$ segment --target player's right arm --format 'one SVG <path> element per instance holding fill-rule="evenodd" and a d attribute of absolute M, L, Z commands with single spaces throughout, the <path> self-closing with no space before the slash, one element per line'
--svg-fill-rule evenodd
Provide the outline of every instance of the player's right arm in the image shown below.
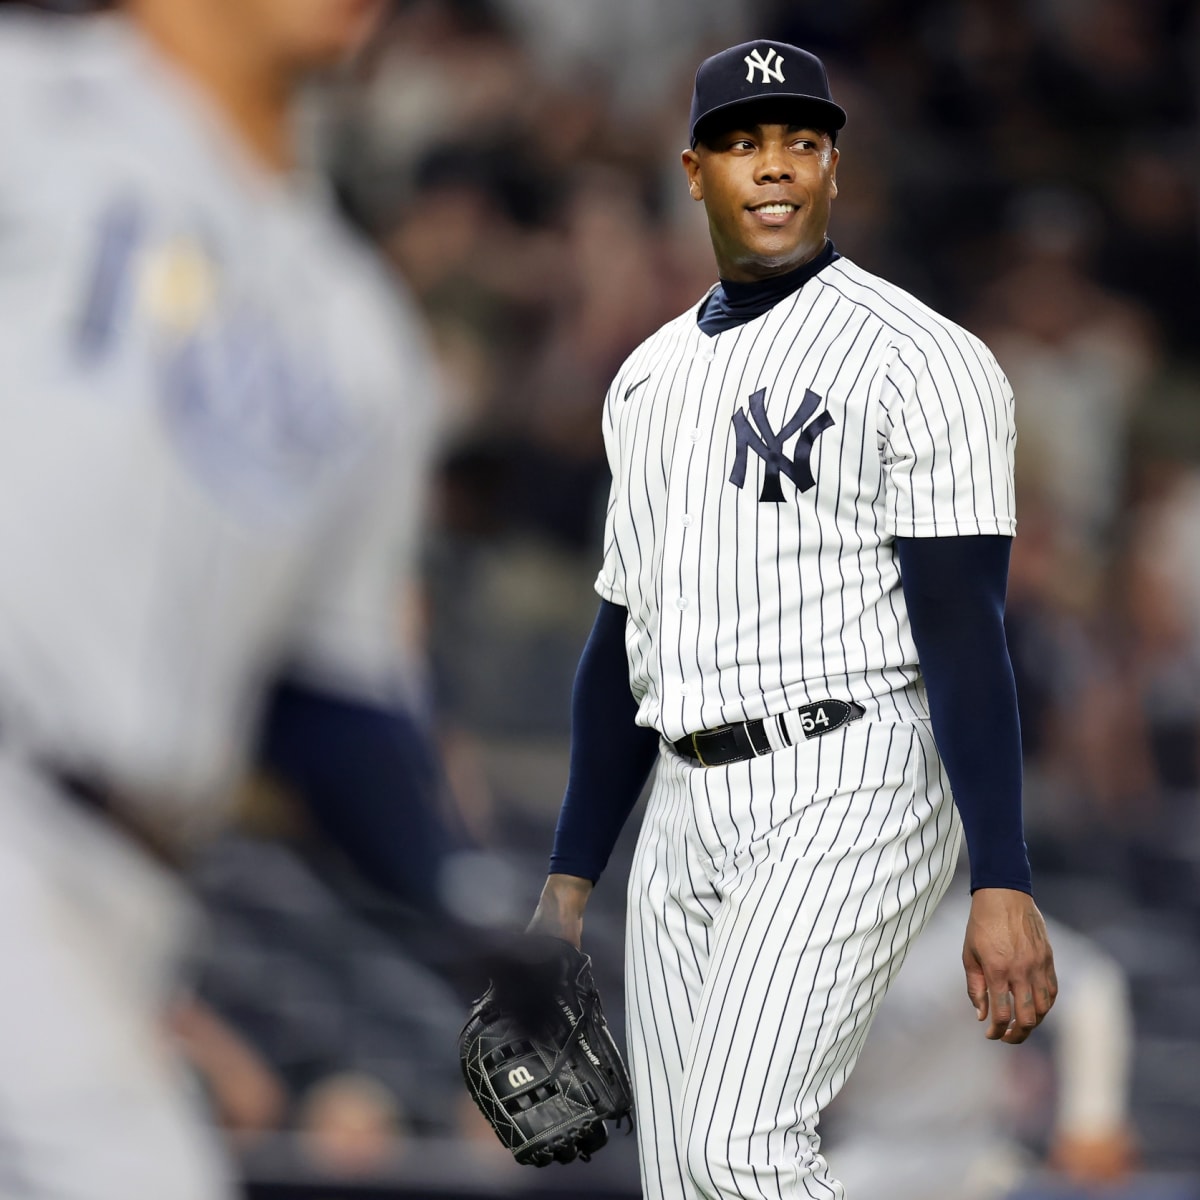
<path fill-rule="evenodd" d="M 553 872 L 548 875 L 533 917 L 528 927 L 528 932 L 550 935 L 567 941 L 578 949 L 581 949 L 584 912 L 594 886 L 594 881 L 581 877 Z"/>
<path fill-rule="evenodd" d="M 579 661 L 572 693 L 571 752 L 568 780 L 555 834 L 548 876 L 529 931 L 552 934 L 580 946 L 583 913 L 592 890 L 608 862 L 620 831 L 637 801 L 657 757 L 658 732 L 637 724 L 638 704 L 630 689 L 625 639 L 628 611 L 624 604 L 624 571 L 614 531 L 615 501 L 621 478 L 619 442 L 613 419 L 613 402 L 625 382 L 620 371 L 606 399 L 602 426 L 613 484 L 606 518 L 604 560 L 596 586 L 602 597 L 595 622 Z"/>
<path fill-rule="evenodd" d="M 584 908 L 593 887 L 606 866 L 617 839 L 655 763 L 659 738 L 656 731 L 636 724 L 638 705 L 630 691 L 624 641 L 627 610 L 608 601 L 602 601 L 591 633 L 581 655 L 573 689 L 571 755 L 568 782 L 557 825 L 547 881 L 529 929 L 552 934 L 580 946 Z"/>

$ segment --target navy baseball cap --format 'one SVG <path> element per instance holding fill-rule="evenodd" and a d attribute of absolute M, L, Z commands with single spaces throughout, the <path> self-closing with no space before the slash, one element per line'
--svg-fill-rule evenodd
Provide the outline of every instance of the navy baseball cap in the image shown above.
<path fill-rule="evenodd" d="M 814 55 L 794 45 L 764 39 L 733 46 L 703 61 L 696 73 L 690 116 L 690 136 L 693 147 L 697 141 L 697 127 L 714 114 L 751 102 L 780 99 L 792 101 L 810 117 L 814 127 L 835 135 L 846 123 L 846 112 L 832 100 L 824 64 Z"/>

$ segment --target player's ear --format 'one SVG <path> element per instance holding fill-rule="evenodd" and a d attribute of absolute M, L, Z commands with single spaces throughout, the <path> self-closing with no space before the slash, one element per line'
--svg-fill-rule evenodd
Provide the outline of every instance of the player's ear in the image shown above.
<path fill-rule="evenodd" d="M 836 172 L 840 154 L 836 146 L 831 149 L 830 156 L 830 170 L 829 174 L 830 182 L 830 199 L 836 198 L 838 194 L 838 187 L 836 179 Z"/>
<path fill-rule="evenodd" d="M 682 152 L 682 163 L 687 174 L 689 192 L 692 198 L 698 201 L 703 200 L 703 192 L 700 174 L 700 163 L 699 156 L 695 150 L 689 149 Z"/>

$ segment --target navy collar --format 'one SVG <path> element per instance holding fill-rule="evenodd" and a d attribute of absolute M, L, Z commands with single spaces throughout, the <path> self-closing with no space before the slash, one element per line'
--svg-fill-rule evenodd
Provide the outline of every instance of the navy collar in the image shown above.
<path fill-rule="evenodd" d="M 840 256 L 831 241 L 827 239 L 823 248 L 814 258 L 788 273 L 748 283 L 721 280 L 715 289 L 706 297 L 697 314 L 697 320 L 700 330 L 710 336 L 746 323 L 762 315 L 780 301 L 797 290 Z"/>

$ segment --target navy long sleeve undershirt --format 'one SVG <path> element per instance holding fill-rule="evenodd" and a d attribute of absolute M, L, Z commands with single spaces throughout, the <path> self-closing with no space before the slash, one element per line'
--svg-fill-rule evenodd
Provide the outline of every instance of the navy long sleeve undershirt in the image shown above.
<path fill-rule="evenodd" d="M 549 871 L 597 880 L 606 865 L 621 830 L 639 796 L 656 759 L 659 736 L 655 730 L 634 724 L 638 706 L 630 690 L 625 647 L 626 608 L 602 600 L 596 619 L 579 661 L 573 690 L 571 754 L 568 782 L 557 826 Z"/>
<path fill-rule="evenodd" d="M 933 731 L 963 823 L 971 869 L 971 889 L 998 887 L 1031 892 L 1031 873 L 1023 834 L 1021 802 L 1022 772 L 1021 743 L 1015 684 L 1003 623 L 1011 538 L 996 536 L 897 539 L 903 591 L 929 701 Z"/>
<path fill-rule="evenodd" d="M 897 540 L 903 590 L 929 698 L 933 728 L 966 833 L 972 890 L 993 886 L 1031 892 L 1030 870 L 1023 836 L 1021 812 L 1021 742 L 1014 681 L 1002 622 L 1011 539 L 984 536 Z M 634 724 L 637 706 L 629 690 L 624 641 L 626 609 L 603 601 L 577 671 L 573 699 L 571 766 L 549 870 L 597 880 L 651 770 L 657 753 L 658 733 Z"/>

